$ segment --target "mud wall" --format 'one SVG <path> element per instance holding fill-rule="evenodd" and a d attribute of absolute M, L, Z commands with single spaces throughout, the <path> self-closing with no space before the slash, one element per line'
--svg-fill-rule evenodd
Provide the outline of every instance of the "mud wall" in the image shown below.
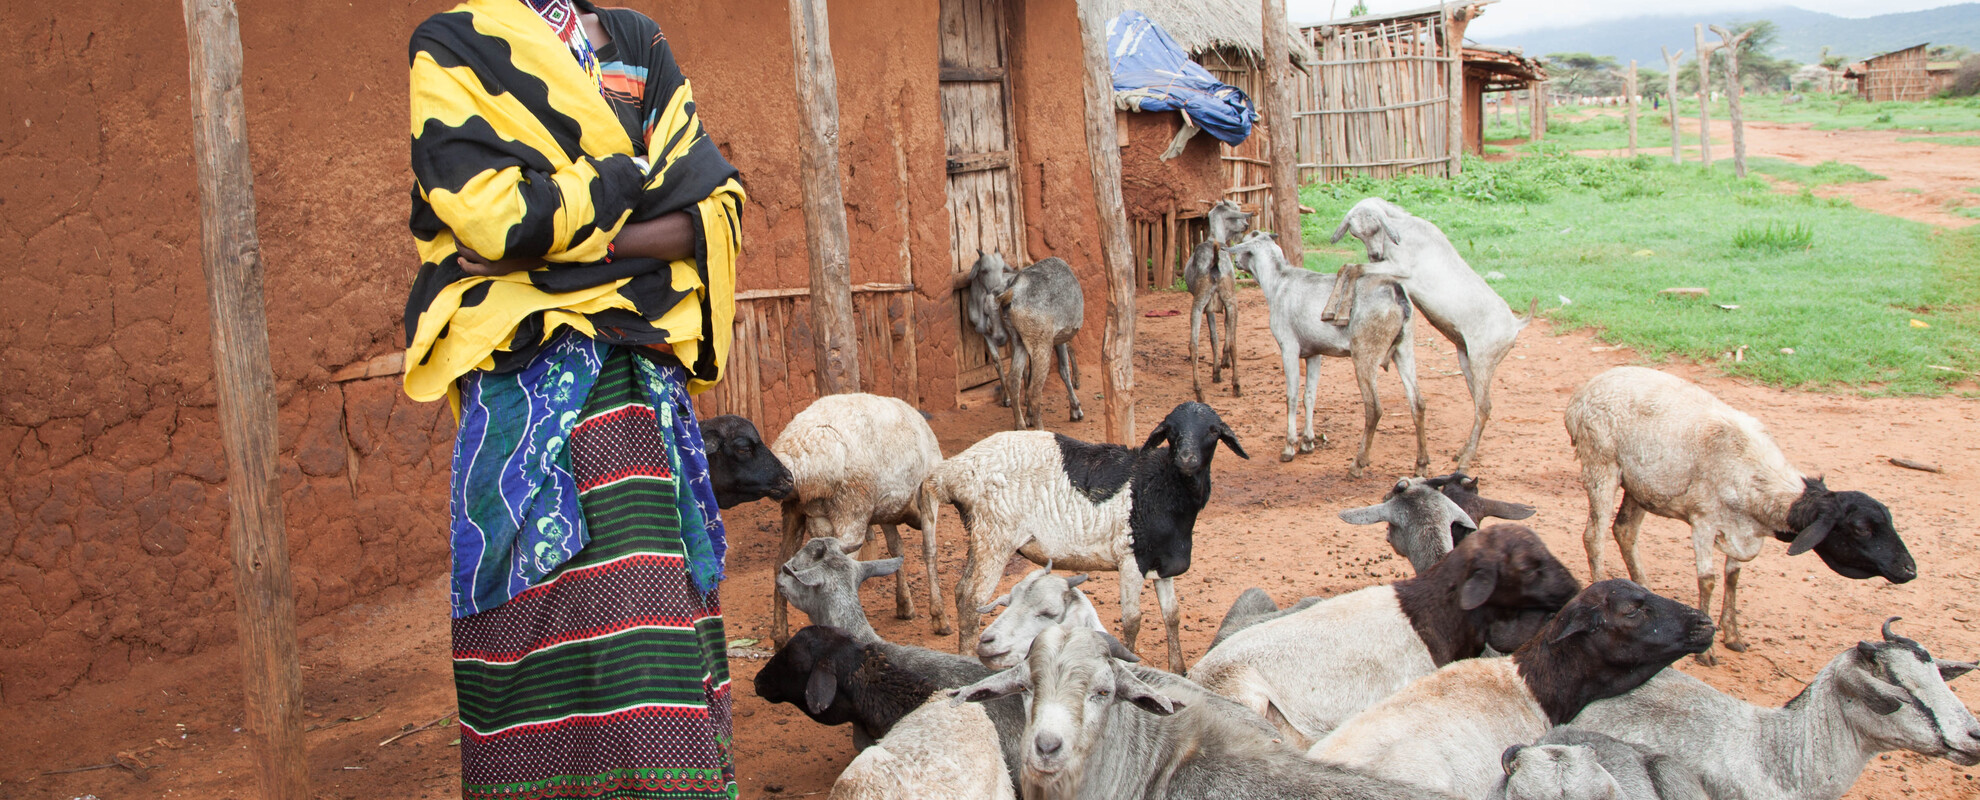
<path fill-rule="evenodd" d="M 1121 150 L 1124 202 L 1129 219 L 1146 221 L 1161 219 L 1172 210 L 1203 212 L 1223 196 L 1227 180 L 1223 170 L 1220 145 L 1216 139 L 1200 131 L 1189 139 L 1181 153 L 1166 161 L 1161 158 L 1182 126 L 1182 115 L 1173 112 L 1116 114 L 1116 118 L 1123 130 L 1127 146 Z"/>
<path fill-rule="evenodd" d="M 177 5 L 83 1 L 0 6 L 0 73 L 0 170 L 0 248 L 17 256 L 0 297 L 0 476 L 0 702 L 52 696 L 81 680 L 116 679 L 136 660 L 174 658 L 233 640 L 224 491 L 199 245 L 183 25 Z M 308 619 L 444 573 L 447 469 L 454 423 L 443 405 L 408 402 L 392 377 L 336 382 L 336 370 L 395 352 L 402 344 L 401 307 L 416 259 L 403 225 L 407 208 L 405 39 L 414 25 L 452 3 L 416 0 L 402 7 L 239 1 L 246 66 L 245 86 L 282 436 L 283 486 L 300 613 Z M 842 149 L 854 282 L 893 282 L 914 275 L 921 405 L 944 409 L 954 402 L 955 313 L 949 293 L 934 4 L 833 3 L 832 37 L 840 78 Z M 796 102 L 784 5 L 770 0 L 696 5 L 625 0 L 660 21 L 695 86 L 706 128 L 743 172 L 750 194 L 741 282 L 744 289 L 805 286 L 807 269 L 796 183 Z M 1096 365 L 1104 304 L 1080 117 L 1078 44 L 1072 0 L 1029 2 L 1019 18 L 1048 14 L 1063 23 L 1026 24 L 1016 46 L 1044 77 L 1019 82 L 1033 254 L 1062 256 L 1078 266 L 1091 300 L 1080 352 Z M 789 392 L 810 391 L 810 357 L 790 358 Z"/>

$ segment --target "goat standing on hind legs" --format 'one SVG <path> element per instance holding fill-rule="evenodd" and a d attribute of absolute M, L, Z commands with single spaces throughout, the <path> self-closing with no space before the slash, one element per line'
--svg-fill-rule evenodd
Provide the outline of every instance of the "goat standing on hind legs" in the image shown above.
<path fill-rule="evenodd" d="M 1510 352 L 1520 331 L 1531 322 L 1538 303 L 1535 298 L 1526 316 L 1517 316 L 1500 296 L 1469 266 L 1437 227 L 1380 198 L 1367 198 L 1354 205 L 1332 236 L 1335 243 L 1351 233 L 1365 245 L 1371 263 L 1340 271 L 1339 282 L 1366 276 L 1384 276 L 1399 280 L 1427 321 L 1455 346 L 1460 368 L 1474 402 L 1474 421 L 1466 446 L 1454 459 L 1457 471 L 1465 471 L 1476 454 L 1491 409 L 1490 386 L 1498 365 Z M 1340 297 L 1322 317 L 1351 317 L 1347 309 L 1333 307 L 1356 298 Z"/>
<path fill-rule="evenodd" d="M 1248 227 L 1253 214 L 1244 212 L 1233 201 L 1223 200 L 1212 207 L 1207 216 L 1211 237 L 1196 246 L 1185 266 L 1184 275 L 1185 283 L 1193 297 L 1190 326 L 1189 353 L 1193 391 L 1198 402 L 1204 402 L 1205 396 L 1200 379 L 1198 350 L 1201 331 L 1207 316 L 1212 359 L 1211 383 L 1221 383 L 1221 369 L 1227 366 L 1231 374 L 1232 397 L 1241 397 L 1237 366 L 1235 304 L 1235 268 L 1224 248 L 1234 244 Z M 1223 345 L 1219 346 L 1215 313 L 1223 313 L 1225 333 Z"/>

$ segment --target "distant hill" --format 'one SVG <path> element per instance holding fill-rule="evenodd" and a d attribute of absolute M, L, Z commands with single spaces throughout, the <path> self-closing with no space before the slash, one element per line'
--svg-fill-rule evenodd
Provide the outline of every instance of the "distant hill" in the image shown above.
<path fill-rule="evenodd" d="M 1559 52 L 1583 52 L 1613 56 L 1623 63 L 1635 58 L 1641 66 L 1663 67 L 1659 46 L 1685 50 L 1688 61 L 1694 48 L 1694 23 L 1716 24 L 1769 19 L 1781 29 L 1774 55 L 1803 63 L 1817 62 L 1823 45 L 1853 61 L 1922 43 L 1961 45 L 1980 52 L 1980 3 L 1966 3 L 1921 11 L 1852 19 L 1790 7 L 1681 16 L 1650 16 L 1564 28 L 1528 31 L 1493 40 L 1487 44 L 1518 46 L 1531 56 Z M 1708 28 L 1707 42 L 1718 41 Z"/>

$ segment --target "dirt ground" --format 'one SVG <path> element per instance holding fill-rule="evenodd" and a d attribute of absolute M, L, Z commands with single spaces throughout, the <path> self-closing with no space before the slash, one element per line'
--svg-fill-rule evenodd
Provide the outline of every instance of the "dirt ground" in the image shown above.
<path fill-rule="evenodd" d="M 1743 608 L 1754 648 L 1708 670 L 1686 662 L 1679 667 L 1749 701 L 1776 706 L 1794 695 L 1835 653 L 1875 633 L 1885 616 L 1903 616 L 1898 629 L 1946 658 L 1980 656 L 1979 557 L 1959 502 L 1980 493 L 1980 404 L 1955 398 L 1893 399 L 1785 392 L 1714 377 L 1709 367 L 1671 366 L 1763 420 L 1802 470 L 1827 476 L 1832 486 L 1868 491 L 1890 505 L 1922 572 L 1910 585 L 1842 579 L 1812 557 L 1787 558 L 1776 544 L 1750 567 Z M 1408 564 L 1390 553 L 1379 529 L 1348 526 L 1333 512 L 1375 501 L 1413 461 L 1399 383 L 1383 375 L 1384 417 L 1368 477 L 1346 479 L 1360 420 L 1349 366 L 1329 359 L 1320 406 L 1333 445 L 1285 465 L 1276 460 L 1283 429 L 1282 386 L 1260 294 L 1248 288 L 1240 301 L 1242 399 L 1219 386 L 1209 400 L 1236 429 L 1253 458 L 1217 455 L 1213 498 L 1198 524 L 1194 569 L 1178 579 L 1186 659 L 1200 657 L 1229 603 L 1247 586 L 1263 586 L 1283 603 L 1308 594 L 1331 595 L 1408 576 Z M 140 665 L 125 681 L 82 687 L 64 699 L 0 711 L 11 738 L 0 766 L 0 798 L 253 797 L 232 652 L 222 649 L 177 662 Z M 438 580 L 418 590 L 314 621 L 302 636 L 313 785 L 323 798 L 453 797 L 458 767 L 454 727 L 448 723 L 381 745 L 395 733 L 434 721 L 452 710 L 444 584 Z M 1529 522 L 1579 575 L 1587 576 L 1579 535 L 1585 513 L 1578 472 L 1559 418 L 1572 389 L 1604 368 L 1638 360 L 1583 333 L 1558 335 L 1541 322 L 1526 331 L 1496 382 L 1496 412 L 1475 467 L 1488 496 L 1539 506 Z M 852 754 L 848 730 L 814 725 L 790 705 L 767 706 L 751 690 L 759 658 L 733 657 L 739 771 L 745 798 L 821 795 Z M 777 514 L 768 502 L 731 511 L 731 578 L 725 587 L 731 638 L 766 636 Z M 1136 375 L 1141 429 L 1187 397 L 1186 315 L 1141 319 Z M 1419 370 L 1429 401 L 1434 464 L 1444 468 L 1466 432 L 1470 409 L 1450 346 L 1433 333 L 1419 332 Z M 1874 760 L 1850 798 L 1976 797 L 1975 771 L 1901 752 Z M 1683 526 L 1652 517 L 1643 548 L 1654 591 L 1691 602 L 1695 588 Z M 948 454 L 1007 424 L 1008 414 L 978 389 L 964 409 L 938 415 L 933 423 Z M 911 622 L 893 619 L 889 586 L 869 587 L 865 602 L 877 629 L 890 640 L 953 648 L 955 640 L 930 636 L 919 571 L 912 585 L 924 614 Z M 944 591 L 952 591 L 962 556 L 962 532 L 949 514 L 940 531 Z M 1047 393 L 1049 427 L 1085 439 L 1099 436 L 1098 402 L 1084 423 L 1064 422 L 1065 396 Z M 1145 593 L 1144 655 L 1160 661 L 1166 645 L 1153 597 Z M 1087 585 L 1104 619 L 1118 619 L 1117 582 L 1105 573 Z M 1142 296 L 1142 311 L 1186 310 L 1186 294 L 1162 293 Z M 1943 475 L 1901 469 L 1886 462 L 1892 455 L 1938 464 Z M 1954 684 L 1970 706 L 1980 707 L 1980 682 Z M 1088 372 L 1085 391 L 1096 392 L 1098 373 Z M 1006 570 L 1005 587 L 1022 572 L 1017 564 Z"/>

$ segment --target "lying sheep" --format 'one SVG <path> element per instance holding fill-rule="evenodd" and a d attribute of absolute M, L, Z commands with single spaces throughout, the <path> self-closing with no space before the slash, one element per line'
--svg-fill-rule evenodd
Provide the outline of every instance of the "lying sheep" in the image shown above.
<path fill-rule="evenodd" d="M 1490 386 L 1498 366 L 1510 352 L 1520 331 L 1532 321 L 1538 300 L 1531 302 L 1526 317 L 1516 316 L 1506 302 L 1465 262 L 1438 227 L 1380 198 L 1370 198 L 1358 202 L 1346 215 L 1331 239 L 1337 243 L 1350 232 L 1363 243 L 1372 262 L 1343 268 L 1337 282 L 1382 276 L 1399 281 L 1426 320 L 1456 347 L 1458 363 L 1474 402 L 1474 420 L 1466 446 L 1454 459 L 1457 470 L 1466 470 L 1477 452 L 1491 409 Z M 1342 297 L 1353 302 L 1359 314 L 1362 296 Z"/>
<path fill-rule="evenodd" d="M 1382 413 L 1375 383 L 1377 369 L 1393 362 L 1402 384 L 1417 433 L 1416 475 L 1426 475 L 1428 465 L 1427 442 L 1424 424 L 1425 405 L 1417 387 L 1409 294 L 1395 281 L 1378 278 L 1350 283 L 1358 301 L 1357 310 L 1345 328 L 1324 322 L 1318 316 L 1334 289 L 1327 277 L 1290 264 L 1276 242 L 1276 234 L 1253 232 L 1229 250 L 1236 266 L 1255 275 L 1268 303 L 1270 329 L 1279 347 L 1286 386 L 1287 414 L 1286 445 L 1279 459 L 1290 462 L 1297 452 L 1310 452 L 1316 447 L 1312 420 L 1323 356 L 1352 358 L 1364 409 L 1364 428 L 1359 451 L 1349 473 L 1351 477 L 1361 477 L 1370 461 L 1369 451 Z M 1306 400 L 1305 436 L 1295 437 L 1295 421 L 1302 395 Z M 1307 367 L 1303 394 L 1300 378 L 1300 363 Z"/>
<path fill-rule="evenodd" d="M 1069 342 L 1084 322 L 1083 291 L 1069 264 L 1056 257 L 1042 260 L 1016 272 L 996 299 L 1016 340 L 1009 375 L 1019 390 L 1011 403 L 1016 429 L 1037 428 L 1042 425 L 1039 400 L 1055 352 L 1058 359 L 1058 373 L 1067 387 L 1071 421 L 1081 421 L 1084 415 L 1078 395 L 1079 380 L 1077 361 Z"/>
<path fill-rule="evenodd" d="M 1341 511 L 1338 515 L 1343 521 L 1356 525 L 1387 523 L 1387 541 L 1395 552 L 1409 560 L 1417 574 L 1421 574 L 1452 550 L 1455 543 L 1476 528 L 1476 523 L 1462 508 L 1423 478 L 1404 478 L 1395 484 L 1380 504 Z"/>
<path fill-rule="evenodd" d="M 1307 761 L 1275 740 L 1272 729 L 1247 711 L 1177 676 L 1128 666 L 1135 656 L 1111 636 L 1088 629 L 1057 625 L 1039 634 L 1024 663 L 957 690 L 957 699 L 978 702 L 1030 692 L 1030 708 L 1021 743 L 1020 777 L 1024 797 L 1035 800 L 1170 798 L 1176 800 L 1319 798 L 1326 800 L 1427 800 L 1438 795 L 1392 781 Z"/>
<path fill-rule="evenodd" d="M 1045 628 L 1067 623 L 1104 632 L 1105 628 L 1088 596 L 1077 588 L 1089 578 L 1083 574 L 1069 578 L 1053 575 L 1049 564 L 1024 576 L 1007 594 L 976 610 L 980 613 L 989 613 L 999 606 L 1008 606 L 981 634 L 976 651 L 977 658 L 988 668 L 1002 670 L 1022 662 L 1034 638 Z"/>
<path fill-rule="evenodd" d="M 743 503 L 765 498 L 783 501 L 795 490 L 791 473 L 763 442 L 755 424 L 738 415 L 721 415 L 700 422 L 713 492 L 719 508 L 728 509 Z"/>
<path fill-rule="evenodd" d="M 987 603 L 999 580 L 999 568 L 1016 552 L 1041 565 L 1051 560 L 1068 569 L 1120 571 L 1123 637 L 1132 649 L 1140 628 L 1141 581 L 1152 576 L 1167 628 L 1170 669 L 1181 673 L 1180 621 L 1171 580 L 1189 568 L 1194 524 L 1211 491 L 1211 461 L 1219 440 L 1240 457 L 1248 458 L 1231 429 L 1206 404 L 1186 403 L 1176 406 L 1139 449 L 1111 444 L 1091 444 L 1043 431 L 995 433 L 941 464 L 929 479 L 929 490 L 940 500 L 955 504 L 969 536 L 968 554 L 957 589 L 959 652 L 970 652 L 979 623 L 976 609 Z"/>
<path fill-rule="evenodd" d="M 945 696 L 936 696 L 898 721 L 884 738 L 859 753 L 834 782 L 830 795 L 831 800 L 923 800 L 927 798 L 1014 800 L 1016 796 L 999 746 L 997 729 L 979 704 L 955 704 Z"/>
<path fill-rule="evenodd" d="M 823 725 L 851 724 L 856 748 L 864 749 L 892 734 L 895 725 L 929 699 L 937 690 L 969 684 L 992 673 L 973 660 L 916 646 L 859 641 L 842 629 L 812 624 L 801 629 L 762 667 L 753 680 L 756 693 L 768 702 L 793 704 L 808 717 Z M 1007 781 L 1015 781 L 1016 747 L 1026 721 L 1023 703 L 1013 700 L 988 704 L 983 707 L 998 732 L 998 747 L 1007 767 Z"/>
<path fill-rule="evenodd" d="M 1447 664 L 1480 655 L 1486 644 L 1506 653 L 1518 649 L 1582 588 L 1529 528 L 1502 523 L 1470 536 L 1445 558 L 1425 569 L 1417 578 L 1367 588 L 1320 602 L 1305 610 L 1243 629 L 1205 654 L 1188 675 L 1206 689 L 1238 702 L 1280 728 L 1287 741 L 1305 749 L 1349 718 Z"/>
<path fill-rule="evenodd" d="M 1536 635 L 1509 658 L 1461 660 L 1447 665 L 1349 719 L 1307 752 L 1310 758 L 1465 797 L 1479 797 L 1489 790 L 1502 772 L 1498 759 L 1507 747 L 1533 741 L 1554 726 L 1568 723 L 1590 702 L 1630 691 L 1685 654 L 1699 652 L 1710 646 L 1714 631 L 1709 618 L 1696 610 L 1620 579 L 1593 583 L 1565 607 Z"/>
<path fill-rule="evenodd" d="M 1677 670 L 1665 670 L 1636 690 L 1591 704 L 1574 718 L 1574 726 L 1604 734 L 1674 758 L 1698 773 L 1712 796 L 1762 800 L 1834 800 L 1843 796 L 1873 757 L 1882 752 L 1904 750 L 1944 758 L 1967 768 L 1980 763 L 1980 724 L 1945 683 L 1975 669 L 1975 664 L 1933 658 L 1919 643 L 1891 632 L 1892 618 L 1883 625 L 1881 642 L 1862 642 L 1833 658 L 1796 697 L 1780 708 L 1758 707 L 1728 696 Z"/>
<path fill-rule="evenodd" d="M 1599 733 L 1564 726 L 1554 728 L 1532 745 L 1507 748 L 1501 759 L 1506 775 L 1485 798 L 1494 800 L 1707 800 L 1708 796 L 1697 774 L 1672 757 L 1654 754 Z"/>
<path fill-rule="evenodd" d="M 1235 268 L 1224 248 L 1233 244 L 1247 228 L 1254 215 L 1243 211 L 1231 200 L 1223 200 L 1211 207 L 1206 216 L 1210 237 L 1196 246 L 1185 265 L 1184 280 L 1192 296 L 1189 348 L 1193 388 L 1197 402 L 1205 402 L 1205 396 L 1201 385 L 1198 358 L 1199 336 L 1207 317 L 1212 358 L 1211 383 L 1221 382 L 1221 367 L 1230 368 L 1232 397 L 1241 397 L 1236 350 L 1236 301 Z M 1224 343 L 1219 347 L 1215 314 L 1223 313 L 1225 332 Z"/>
<path fill-rule="evenodd" d="M 1220 623 L 1209 650 L 1214 650 L 1230 637 L 1243 630 L 1258 624 L 1302 611 L 1326 599 L 1319 596 L 1308 596 L 1283 609 L 1279 609 L 1268 593 L 1257 587 L 1250 587 L 1241 593 Z"/>
<path fill-rule="evenodd" d="M 891 555 L 902 556 L 898 525 L 908 524 L 922 532 L 922 548 L 931 606 L 931 622 L 937 635 L 951 632 L 936 570 L 937 502 L 921 485 L 942 458 L 937 439 L 921 413 L 899 399 L 866 394 L 841 394 L 821 397 L 796 415 L 781 433 L 771 449 L 792 473 L 795 490 L 783 503 L 783 536 L 779 553 L 780 562 L 791 557 L 804 539 L 835 536 L 851 552 L 866 544 L 872 524 L 881 525 Z M 914 617 L 913 601 L 904 572 L 896 574 L 896 615 L 903 620 Z M 773 596 L 772 638 L 781 641 L 787 634 L 787 610 L 781 593 Z"/>
<path fill-rule="evenodd" d="M 1488 517 L 1494 517 L 1511 521 L 1527 519 L 1536 513 L 1536 509 L 1530 505 L 1493 500 L 1482 497 L 1478 492 L 1478 479 L 1459 471 L 1443 476 L 1426 479 L 1425 483 L 1437 490 L 1457 505 L 1476 524 Z M 1464 527 L 1454 520 L 1451 527 L 1453 545 L 1476 527 Z M 1393 489 L 1382 499 L 1386 501 L 1399 494 L 1400 482 L 1397 489 Z"/>
<path fill-rule="evenodd" d="M 1593 577 L 1602 576 L 1601 530 L 1613 514 L 1613 532 L 1632 580 L 1644 580 L 1636 551 L 1638 531 L 1645 512 L 1690 523 L 1701 609 L 1709 611 L 1717 578 L 1711 562 L 1713 547 L 1724 554 L 1725 593 L 1721 623 L 1725 645 L 1736 652 L 1747 649 L 1737 617 L 1738 578 L 1742 565 L 1758 556 L 1767 537 L 1790 541 L 1789 556 L 1814 549 L 1833 570 L 1854 580 L 1880 575 L 1897 584 L 1914 579 L 1916 568 L 1884 505 L 1862 492 L 1830 492 L 1819 478 L 1807 478 L 1792 467 L 1758 420 L 1728 406 L 1697 385 L 1658 371 L 1639 367 L 1616 367 L 1593 378 L 1571 397 L 1564 422 L 1579 458 L 1590 510 L 1583 540 Z M 1696 658 L 1701 664 L 1714 665 L 1717 657 L 1709 650 Z"/>

